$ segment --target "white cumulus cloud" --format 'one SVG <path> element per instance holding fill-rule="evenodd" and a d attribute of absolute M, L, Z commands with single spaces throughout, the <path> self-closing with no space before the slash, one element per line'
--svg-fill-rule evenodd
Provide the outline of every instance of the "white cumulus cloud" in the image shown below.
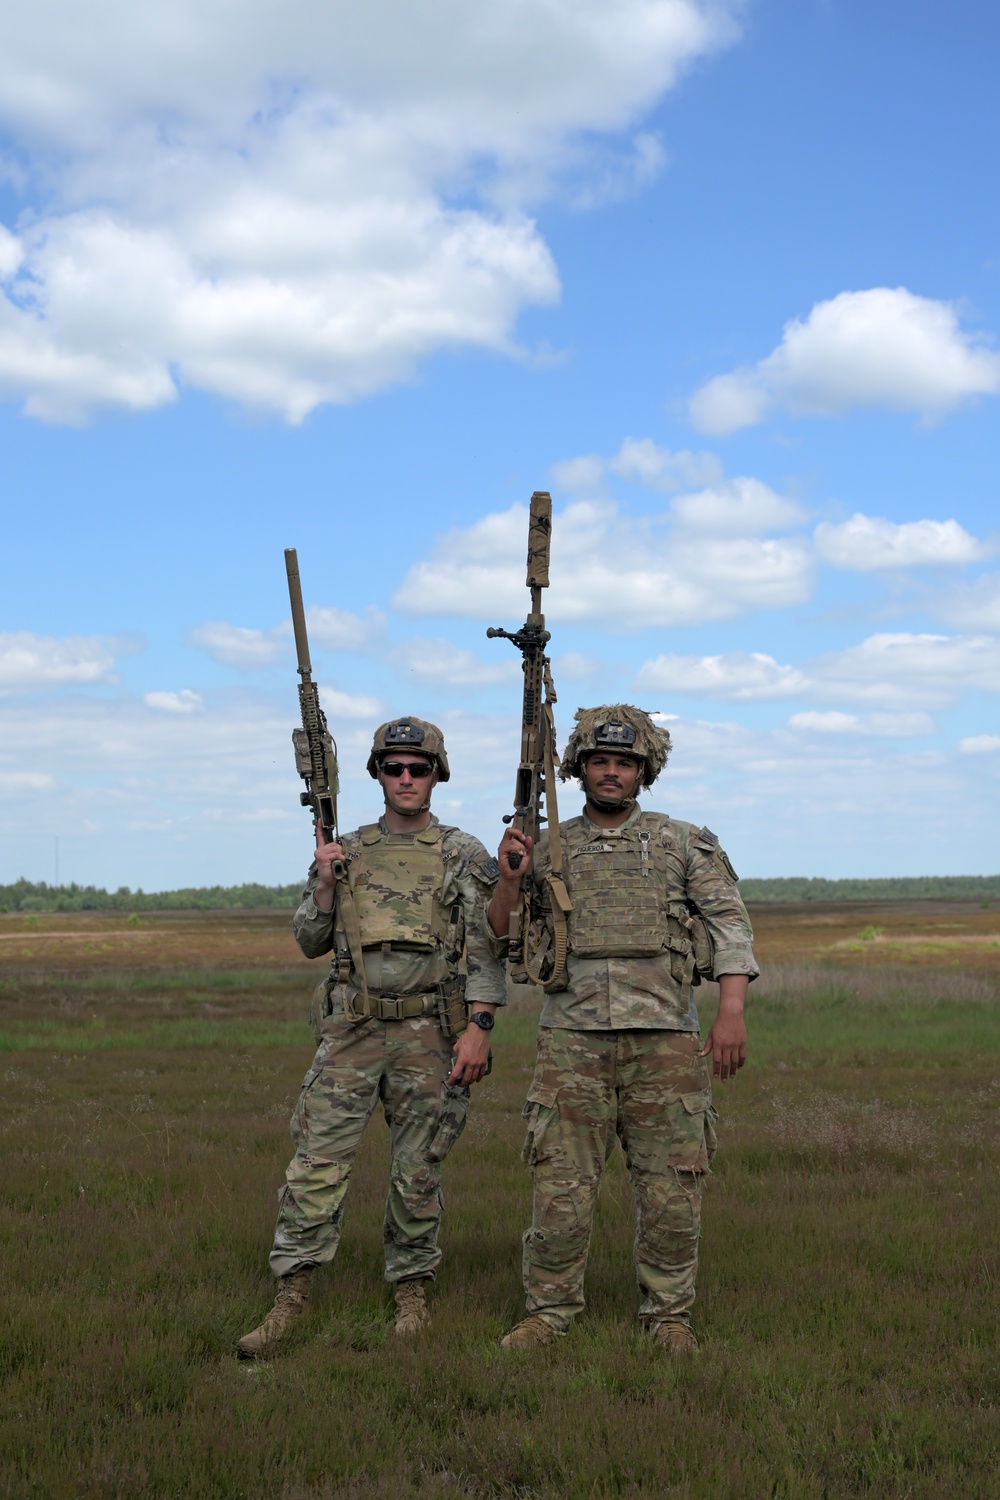
<path fill-rule="evenodd" d="M 353 652 L 369 650 L 379 642 L 385 633 L 386 621 L 384 613 L 375 606 L 369 606 L 363 616 L 341 609 L 313 606 L 306 611 L 307 626 L 310 642 L 324 649 Z"/>
<path fill-rule="evenodd" d="M 907 633 L 880 633 L 870 636 L 856 646 L 819 658 L 809 666 L 816 693 L 843 701 L 876 702 L 887 707 L 918 704 L 928 710 L 957 702 L 967 691 L 1000 692 L 1000 638 L 985 636 L 970 637 Z"/>
<path fill-rule="evenodd" d="M 515 661 L 511 646 L 504 647 L 505 656 L 497 648 L 495 659 L 486 662 L 471 650 L 459 647 L 444 639 L 413 637 L 390 654 L 390 659 L 404 675 L 421 683 L 460 690 L 512 681 L 520 676 L 520 656 Z"/>
<path fill-rule="evenodd" d="M 678 497 L 672 503 L 671 510 L 679 522 L 688 530 L 732 536 L 752 536 L 796 526 L 804 519 L 804 512 L 798 504 L 778 495 L 765 484 L 753 478 L 739 477 L 727 482 L 720 482 L 699 492 Z"/>
<path fill-rule="evenodd" d="M 274 627 L 268 630 L 233 625 L 225 622 L 207 622 L 191 631 L 191 641 L 222 664 L 250 670 L 271 665 L 287 650 L 289 635 L 288 626 Z"/>
<path fill-rule="evenodd" d="M 860 407 L 916 412 L 931 417 L 942 415 L 967 398 L 1000 391 L 1000 356 L 978 336 L 962 329 L 954 305 L 918 296 L 903 288 L 880 288 L 844 293 L 815 305 L 806 319 L 788 322 L 780 345 L 760 363 L 718 376 L 704 384 L 691 399 L 689 411 L 697 428 L 721 435 L 761 421 L 772 410 L 782 408 L 797 414 L 836 415 Z"/>
<path fill-rule="evenodd" d="M 984 734 L 976 736 L 965 737 L 958 742 L 958 750 L 964 754 L 985 754 L 1000 751 L 1000 736 Z"/>
<path fill-rule="evenodd" d="M 772 657 L 763 653 L 729 653 L 699 658 L 665 654 L 644 663 L 634 680 L 638 688 L 725 698 L 737 701 L 780 699 L 799 695 L 809 687 L 808 677 L 796 667 L 780 664 Z"/>
<path fill-rule="evenodd" d="M 634 517 L 625 514 L 611 501 L 574 501 L 553 518 L 553 584 L 546 597 L 546 613 L 557 621 L 601 621 L 621 630 L 731 618 L 751 608 L 768 608 L 802 602 L 811 590 L 812 564 L 803 539 L 699 535 L 671 526 L 672 517 Z M 396 607 L 418 615 L 456 615 L 508 624 L 524 612 L 523 559 L 528 510 L 516 504 L 506 512 L 489 514 L 467 528 L 455 528 L 440 538 L 431 557 L 412 565 L 393 600 Z"/>
<path fill-rule="evenodd" d="M 174 714 L 189 714 L 195 712 L 203 706 L 202 696 L 189 688 L 177 691 L 152 691 L 143 695 L 143 701 L 151 708 L 158 711 Z"/>
<path fill-rule="evenodd" d="M 350 694 L 328 686 L 322 686 L 319 690 L 320 699 L 327 717 L 333 722 L 339 717 L 373 721 L 373 725 L 383 717 L 384 709 L 379 699 L 370 696 Z"/>
<path fill-rule="evenodd" d="M 994 632 L 1000 633 L 1000 574 L 991 573 L 961 584 L 928 600 L 928 605 L 938 617 L 963 630 Z"/>
<path fill-rule="evenodd" d="M 921 566 L 955 566 L 979 560 L 991 553 L 993 548 L 969 534 L 954 518 L 945 521 L 923 520 L 899 524 L 880 518 L 856 513 L 848 520 L 840 524 L 820 523 L 814 532 L 817 553 L 836 566 L 864 571 Z"/>
<path fill-rule="evenodd" d="M 794 729 L 823 734 L 855 734 L 891 738 L 895 737 L 904 738 L 925 736 L 934 733 L 935 722 L 929 714 L 921 712 L 851 714 L 835 711 L 806 711 L 794 714 L 788 720 L 789 726 Z"/>
<path fill-rule="evenodd" d="M 224 622 L 207 622 L 191 631 L 191 641 L 221 663 L 247 670 L 269 666 L 288 653 L 293 637 L 289 619 L 267 629 L 239 626 Z M 363 615 L 336 608 L 309 606 L 305 612 L 310 648 L 352 652 L 374 649 L 384 635 L 386 624 L 384 612 L 370 605 Z"/>
<path fill-rule="evenodd" d="M 44 689 L 72 685 L 90 685 L 113 681 L 116 656 L 124 650 L 134 649 L 130 643 L 99 637 L 70 636 L 59 638 L 24 632 L 0 633 L 0 691 Z"/>
<path fill-rule="evenodd" d="M 39 0 L 29 10 L 8 5 L 0 14 L 0 124 L 22 163 L 28 210 L 0 239 L 0 396 L 23 399 L 27 411 L 46 419 L 80 421 L 99 407 L 154 408 L 189 385 L 299 421 L 320 402 L 348 402 L 410 376 L 430 352 L 473 346 L 512 353 L 518 313 L 559 296 L 558 271 L 529 211 L 565 178 L 580 205 L 638 190 L 662 168 L 663 148 L 639 121 L 688 64 L 735 39 L 738 0 L 500 0 L 483 7 L 452 0 L 302 0 L 295 7 L 181 0 L 154 13 L 147 4 L 108 0 L 98 6 Z"/>
<path fill-rule="evenodd" d="M 834 704 L 875 705 L 863 718 L 838 708 L 828 712 L 807 711 L 792 718 L 793 727 L 896 735 L 930 733 L 928 711 L 956 703 L 969 692 L 1000 693 L 1000 638 L 993 636 L 947 636 L 931 634 L 881 633 L 870 636 L 856 645 L 793 665 L 780 663 L 767 654 L 738 652 L 702 657 L 665 655 L 645 661 L 635 676 L 636 687 L 739 701 L 802 699 Z"/>
<path fill-rule="evenodd" d="M 598 454 L 587 454 L 560 461 L 552 466 L 552 477 L 556 490 L 590 499 L 601 494 L 606 474 L 612 473 L 648 488 L 667 493 L 694 486 L 718 484 L 723 480 L 723 467 L 716 455 L 706 451 L 672 450 L 657 444 L 650 438 L 637 439 L 627 436 L 616 455 L 606 458 Z"/>

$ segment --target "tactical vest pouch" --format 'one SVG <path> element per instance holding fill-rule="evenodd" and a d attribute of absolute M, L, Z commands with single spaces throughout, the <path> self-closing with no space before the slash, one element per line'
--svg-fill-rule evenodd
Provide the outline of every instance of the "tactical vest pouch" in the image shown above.
<path fill-rule="evenodd" d="M 437 1009 L 438 1020 L 443 1034 L 446 1038 L 456 1037 L 466 1030 L 468 1023 L 468 1009 L 465 996 L 466 982 L 464 976 L 458 975 L 440 987 Z"/>
<path fill-rule="evenodd" d="M 714 949 L 707 925 L 699 913 L 689 911 L 687 923 L 693 947 L 695 962 L 694 982 L 699 983 L 701 979 L 714 980 Z"/>
<path fill-rule="evenodd" d="M 707 925 L 699 913 L 685 903 L 670 903 L 667 913 L 667 947 L 670 951 L 671 973 L 678 982 L 699 984 L 701 979 L 714 979 L 714 949 Z"/>
<path fill-rule="evenodd" d="M 309 1013 L 309 1022 L 317 1046 L 325 1033 L 327 1023 L 331 1017 L 341 1016 L 353 1025 L 364 1019 L 365 1000 L 361 990 L 351 982 L 338 982 L 336 967 L 333 972 L 316 986 L 313 993 Z"/>
<path fill-rule="evenodd" d="M 323 1022 L 333 1013 L 334 1005 L 332 995 L 335 985 L 334 977 L 330 975 L 314 987 L 309 1010 L 309 1024 L 317 1047 L 322 1039 Z"/>
<path fill-rule="evenodd" d="M 666 921 L 667 877 L 655 845 L 651 864 L 648 834 L 641 842 L 634 832 L 624 838 L 615 830 L 588 830 L 588 841 L 567 848 L 567 877 L 573 905 L 569 921 L 569 949 L 577 958 L 650 957 L 659 954 L 667 945 Z"/>
<path fill-rule="evenodd" d="M 349 878 L 365 949 L 387 943 L 414 951 L 431 952 L 446 939 L 448 915 L 441 904 L 444 875 L 444 862 L 440 847 L 442 828 L 433 824 L 405 841 L 388 839 L 377 825 L 367 825 L 360 830 L 360 844 L 349 865 Z"/>

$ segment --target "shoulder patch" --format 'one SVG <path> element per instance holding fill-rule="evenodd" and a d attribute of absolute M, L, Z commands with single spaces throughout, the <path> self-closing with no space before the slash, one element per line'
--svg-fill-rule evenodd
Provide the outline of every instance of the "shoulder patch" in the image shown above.
<path fill-rule="evenodd" d="M 495 857 L 491 856 L 480 862 L 473 867 L 473 874 L 493 885 L 500 877 L 500 866 Z"/>
<path fill-rule="evenodd" d="M 712 863 L 718 872 L 728 881 L 737 884 L 739 878 L 725 851 L 721 846 L 717 835 L 706 827 L 702 827 L 695 836 L 695 846 L 710 856 Z"/>

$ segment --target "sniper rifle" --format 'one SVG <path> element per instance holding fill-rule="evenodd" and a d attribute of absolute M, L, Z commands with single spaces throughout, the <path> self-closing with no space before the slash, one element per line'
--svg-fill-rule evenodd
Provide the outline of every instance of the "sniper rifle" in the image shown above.
<path fill-rule="evenodd" d="M 306 790 L 300 793 L 300 802 L 311 809 L 318 840 L 321 830 L 325 842 L 339 842 L 337 811 L 339 776 L 336 745 L 329 731 L 325 715 L 320 705 L 317 685 L 313 682 L 308 640 L 296 549 L 285 549 L 285 560 L 300 681 L 298 687 L 302 726 L 292 730 L 296 769 L 305 782 Z M 331 870 L 338 881 L 344 877 L 346 866 L 342 860 L 334 860 Z"/>
<path fill-rule="evenodd" d="M 533 921 L 531 874 L 522 875 L 520 896 L 510 919 L 508 956 L 512 981 L 553 988 L 562 981 L 567 947 L 567 917 L 572 905 L 564 882 L 554 770 L 558 764 L 553 709 L 556 698 L 546 646 L 550 638 L 542 611 L 542 589 L 548 587 L 552 514 L 551 494 L 535 491 L 530 501 L 526 586 L 530 589 L 530 608 L 524 625 L 516 633 L 492 627 L 487 630 L 488 638 L 507 638 L 522 654 L 523 686 L 520 764 L 517 771 L 513 813 L 503 819 L 537 843 L 542 823 L 548 822 L 550 869 L 546 876 L 552 915 L 552 937 L 543 925 Z M 512 869 L 519 868 L 523 856 L 514 852 L 507 856 Z"/>

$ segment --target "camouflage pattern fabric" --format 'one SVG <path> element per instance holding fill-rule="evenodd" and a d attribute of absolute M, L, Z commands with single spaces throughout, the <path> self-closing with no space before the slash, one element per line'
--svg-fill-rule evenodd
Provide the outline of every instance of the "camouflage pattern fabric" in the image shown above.
<path fill-rule="evenodd" d="M 730 864 L 714 833 L 660 813 L 644 811 L 637 805 L 619 828 L 606 831 L 585 815 L 559 823 L 567 885 L 575 905 L 580 876 L 574 876 L 575 853 L 594 866 L 587 873 L 587 900 L 581 903 L 581 918 L 588 916 L 592 929 L 602 898 L 610 909 L 627 883 L 621 861 L 633 860 L 636 883 L 656 890 L 662 906 L 662 951 L 640 956 L 581 956 L 574 952 L 574 915 L 569 918 L 569 944 L 564 987 L 547 992 L 540 1027 L 585 1030 L 648 1028 L 695 1031 L 699 1025 L 694 993 L 698 973 L 681 949 L 689 945 L 677 918 L 668 914 L 668 907 L 685 902 L 702 916 L 714 949 L 714 974 L 741 973 L 755 978 L 759 971 L 752 951 L 753 932 Z M 552 931 L 546 876 L 550 868 L 547 833 L 538 842 L 533 867 L 533 912 L 540 929 Z M 499 958 L 506 957 L 507 939 L 489 934 L 491 951 Z M 648 833 L 648 878 L 642 877 L 642 848 Z M 630 923 L 621 921 L 622 937 Z M 600 860 L 608 861 L 603 875 Z"/>
<path fill-rule="evenodd" d="M 291 1133 L 296 1149 L 279 1196 L 279 1211 L 270 1265 L 278 1278 L 333 1259 L 339 1244 L 350 1173 L 367 1123 L 380 1100 L 391 1135 L 391 1161 L 384 1223 L 385 1277 L 391 1284 L 413 1277 L 433 1277 L 441 1258 L 438 1237 L 442 1209 L 441 1164 L 464 1129 L 470 1090 L 445 1084 L 452 1065 L 451 1048 L 433 1017 L 399 1022 L 368 1021 L 353 1025 L 333 1015 L 325 1022 L 323 1039 L 303 1083 L 291 1122 Z"/>
<path fill-rule="evenodd" d="M 584 1308 L 584 1278 L 596 1199 L 605 1161 L 617 1135 L 622 1145 L 636 1200 L 635 1264 L 642 1301 L 638 1316 L 649 1326 L 669 1317 L 687 1321 L 695 1296 L 702 1185 L 716 1146 L 710 1079 L 697 1034 L 660 1030 L 584 1031 L 552 1028 L 539 1030 L 536 1068 L 524 1112 L 527 1124 L 524 1155 L 533 1177 L 533 1221 L 523 1238 L 523 1275 L 527 1312 L 541 1315 L 561 1334 Z"/>
<path fill-rule="evenodd" d="M 440 827 L 440 849 L 444 870 L 438 903 L 445 917 L 446 936 L 428 952 L 402 948 L 385 953 L 380 945 L 367 948 L 363 956 L 368 989 L 372 993 L 404 995 L 428 993 L 455 976 L 464 948 L 467 973 L 466 1000 L 500 1006 L 506 1003 L 504 976 L 487 936 L 486 911 L 499 869 L 478 839 L 458 828 L 442 825 L 432 816 L 431 827 Z M 320 912 L 314 901 L 316 871 L 314 866 L 293 921 L 293 931 L 301 951 L 310 959 L 349 948 L 347 937 L 332 913 Z M 414 847 L 415 834 L 388 834 L 382 819 L 377 826 L 388 849 Z M 350 856 L 361 849 L 361 829 L 343 836 L 341 843 Z M 401 889 L 398 900 L 405 902 L 408 894 Z"/>

